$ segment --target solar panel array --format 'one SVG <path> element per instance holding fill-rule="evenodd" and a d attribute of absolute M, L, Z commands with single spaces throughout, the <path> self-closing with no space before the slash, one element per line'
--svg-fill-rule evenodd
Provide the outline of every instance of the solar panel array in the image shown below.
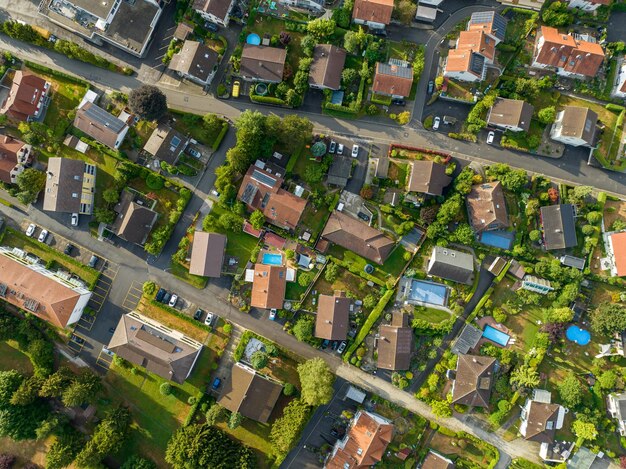
<path fill-rule="evenodd" d="M 126 124 L 122 121 L 116 117 L 96 105 L 93 104 L 86 109 L 86 116 L 90 119 L 103 125 L 118 133 L 124 128 Z"/>
<path fill-rule="evenodd" d="M 262 172 L 263 171 L 254 170 L 252 176 L 253 179 L 261 183 L 270 187 L 274 187 L 275 183 L 276 185 L 276 180 L 266 173 Z"/>

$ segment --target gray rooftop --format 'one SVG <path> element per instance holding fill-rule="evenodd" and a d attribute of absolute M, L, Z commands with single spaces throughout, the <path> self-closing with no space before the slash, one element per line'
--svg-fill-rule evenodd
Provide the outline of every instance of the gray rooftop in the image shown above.
<path fill-rule="evenodd" d="M 85 111 L 85 115 L 92 121 L 101 124 L 110 129 L 114 132 L 119 134 L 123 130 L 126 125 L 123 121 L 93 103 L 92 105 L 82 107 Z"/>
<path fill-rule="evenodd" d="M 466 284 L 471 284 L 473 279 L 474 265 L 474 260 L 473 255 L 445 247 L 435 246 L 432 252 L 430 261 L 428 265 L 428 274 L 434 276 Z"/>
<path fill-rule="evenodd" d="M 482 336 L 482 331 L 473 326 L 467 323 L 461 333 L 452 346 L 452 352 L 455 354 L 466 354 L 477 345 Z"/>
<path fill-rule="evenodd" d="M 78 8 L 83 10 L 93 15 L 103 19 L 106 19 L 110 13 L 116 0 L 66 0 Z"/>
<path fill-rule="evenodd" d="M 575 207 L 570 204 L 561 204 L 541 207 L 541 220 L 543 225 L 545 246 L 547 250 L 562 249 L 577 246 L 577 238 L 575 226 Z"/>

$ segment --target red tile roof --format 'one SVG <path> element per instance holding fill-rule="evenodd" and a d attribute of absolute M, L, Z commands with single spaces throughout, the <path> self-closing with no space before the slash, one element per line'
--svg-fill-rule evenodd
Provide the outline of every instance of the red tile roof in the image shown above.
<path fill-rule="evenodd" d="M 18 165 L 18 154 L 22 148 L 27 144 L 10 136 L 0 134 L 0 181 L 7 183 L 11 183 L 11 171 Z"/>
<path fill-rule="evenodd" d="M 617 276 L 626 276 L 626 232 L 621 232 L 610 235 L 611 242 L 615 259 L 615 264 L 617 272 Z"/>
<path fill-rule="evenodd" d="M 47 92 L 47 82 L 42 78 L 38 76 L 20 71 L 16 71 L 8 96 L 0 109 L 0 114 L 5 114 L 14 119 L 22 121 L 26 121 L 30 116 L 34 116 L 39 107 L 41 106 L 40 101 L 41 97 Z"/>
<path fill-rule="evenodd" d="M 493 62 L 495 55 L 495 41 L 481 30 L 476 30 L 474 31 L 461 31 L 456 48 L 458 50 L 469 50 L 480 54 Z"/>
<path fill-rule="evenodd" d="M 260 264 L 255 265 L 251 299 L 251 306 L 259 308 L 271 309 L 272 308 L 282 308 L 286 290 L 286 267 Z"/>
<path fill-rule="evenodd" d="M 372 88 L 373 92 L 389 95 L 408 97 L 410 93 L 413 82 L 413 73 L 411 69 L 408 69 L 408 73 L 400 74 L 398 65 L 389 65 L 379 62 L 376 64 L 376 72 L 373 81 Z"/>
<path fill-rule="evenodd" d="M 393 0 L 355 0 L 352 17 L 361 21 L 380 23 L 386 25 L 390 23 L 394 5 Z"/>

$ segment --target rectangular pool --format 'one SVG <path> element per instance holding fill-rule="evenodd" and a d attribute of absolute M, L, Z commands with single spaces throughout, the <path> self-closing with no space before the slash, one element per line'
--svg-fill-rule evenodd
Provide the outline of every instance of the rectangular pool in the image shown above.
<path fill-rule="evenodd" d="M 446 305 L 448 297 L 448 287 L 444 285 L 420 280 L 413 280 L 411 283 L 410 290 L 408 296 L 410 300 L 417 301 L 442 306 Z"/>
<path fill-rule="evenodd" d="M 515 238 L 515 232 L 497 231 L 486 231 L 481 234 L 480 241 L 483 244 L 494 247 L 507 250 L 511 249 L 513 243 Z"/>
<path fill-rule="evenodd" d="M 492 327 L 493 326 L 486 325 L 483 331 L 483 337 L 484 337 L 503 347 L 507 346 L 509 339 L 510 341 L 510 336 L 499 330 Z"/>
<path fill-rule="evenodd" d="M 274 265 L 281 266 L 282 264 L 282 255 L 280 254 L 268 253 L 264 253 L 262 257 L 262 263 L 266 265 Z"/>

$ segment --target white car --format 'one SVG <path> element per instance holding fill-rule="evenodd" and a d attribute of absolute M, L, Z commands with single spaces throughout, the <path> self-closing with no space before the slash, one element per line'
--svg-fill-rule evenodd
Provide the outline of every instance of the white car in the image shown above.
<path fill-rule="evenodd" d="M 171 307 L 175 307 L 176 304 L 178 300 L 178 295 L 173 293 L 169 301 L 168 305 Z"/>
<path fill-rule="evenodd" d="M 337 153 L 338 155 L 342 155 L 344 150 L 344 145 L 340 143 L 339 143 L 337 147 Z"/>
<path fill-rule="evenodd" d="M 494 140 L 495 136 L 495 133 L 492 131 L 491 130 L 488 134 L 486 142 L 488 144 L 492 144 Z"/>
<path fill-rule="evenodd" d="M 212 323 L 214 319 L 214 314 L 210 312 L 208 312 L 205 321 L 204 320 L 205 325 L 210 326 L 211 326 Z"/>
<path fill-rule="evenodd" d="M 438 130 L 441 121 L 440 117 L 435 117 L 433 121 L 433 130 Z"/>
<path fill-rule="evenodd" d="M 77 213 L 72 213 L 71 216 L 71 226 L 78 226 L 79 218 L 79 214 Z"/>
<path fill-rule="evenodd" d="M 36 229 L 36 225 L 31 223 L 27 228 L 25 233 L 28 237 L 32 237 Z"/>
<path fill-rule="evenodd" d="M 45 229 L 43 230 L 42 230 L 38 238 L 38 241 L 42 243 L 44 243 L 46 240 L 48 236 L 49 232 Z"/>
<path fill-rule="evenodd" d="M 353 144 L 351 155 L 353 158 L 357 158 L 359 154 L 359 146 L 355 144 L 354 146 Z"/>
<path fill-rule="evenodd" d="M 277 310 L 273 308 L 274 309 L 271 309 L 268 317 L 270 321 L 275 321 L 277 313 Z"/>

